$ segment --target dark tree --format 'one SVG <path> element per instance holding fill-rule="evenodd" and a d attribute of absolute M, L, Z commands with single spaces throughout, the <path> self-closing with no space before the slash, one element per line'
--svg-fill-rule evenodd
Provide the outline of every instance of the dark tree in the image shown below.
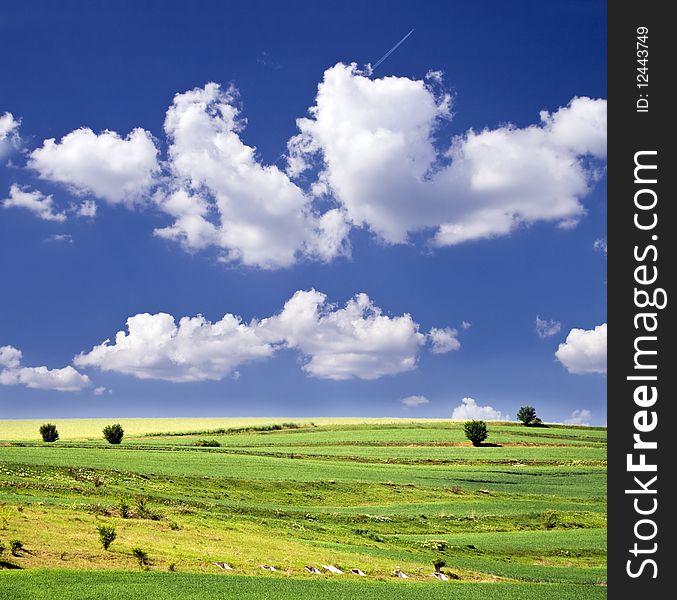
<path fill-rule="evenodd" d="M 53 442 L 59 439 L 59 434 L 55 424 L 47 423 L 40 426 L 39 432 L 44 442 Z"/>
<path fill-rule="evenodd" d="M 517 413 L 517 419 L 527 426 L 532 424 L 537 419 L 536 415 L 536 411 L 534 407 L 527 405 L 520 408 Z"/>
<path fill-rule="evenodd" d="M 124 433 L 122 426 L 118 423 L 107 426 L 103 428 L 103 437 L 111 444 L 120 444 L 123 437 Z"/>
<path fill-rule="evenodd" d="M 486 422 L 483 420 L 472 420 L 464 423 L 464 429 L 466 437 L 471 441 L 474 446 L 479 446 L 483 441 L 487 439 L 488 435 Z"/>

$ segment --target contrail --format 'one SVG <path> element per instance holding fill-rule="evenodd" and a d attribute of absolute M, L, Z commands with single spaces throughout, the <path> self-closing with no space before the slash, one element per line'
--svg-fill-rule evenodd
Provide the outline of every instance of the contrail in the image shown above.
<path fill-rule="evenodd" d="M 381 64 L 401 45 L 414 31 L 414 29 L 412 29 L 394 46 L 382 57 L 373 65 L 372 70 L 373 71 Z"/>

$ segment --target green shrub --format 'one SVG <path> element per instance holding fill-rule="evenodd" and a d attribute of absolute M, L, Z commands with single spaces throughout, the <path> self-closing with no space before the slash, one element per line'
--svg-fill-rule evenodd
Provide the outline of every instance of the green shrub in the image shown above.
<path fill-rule="evenodd" d="M 536 411 L 534 407 L 527 405 L 520 408 L 517 413 L 517 419 L 522 422 L 523 425 L 528 426 L 542 426 L 542 422 L 536 415 Z"/>
<path fill-rule="evenodd" d="M 40 426 L 39 432 L 44 442 L 53 442 L 59 439 L 59 434 L 57 429 L 55 425 L 51 423 L 47 423 Z"/>
<path fill-rule="evenodd" d="M 221 445 L 217 440 L 211 439 L 200 439 L 195 442 L 195 446 L 204 447 L 220 447 Z"/>
<path fill-rule="evenodd" d="M 479 446 L 483 441 L 487 439 L 488 435 L 486 422 L 483 420 L 472 420 L 464 423 L 464 431 L 467 438 L 471 441 L 474 446 Z"/>
<path fill-rule="evenodd" d="M 122 518 L 130 518 L 130 506 L 128 501 L 124 498 L 120 498 L 118 504 L 119 511 Z"/>
<path fill-rule="evenodd" d="M 551 529 L 556 528 L 560 521 L 558 512 L 554 510 L 546 510 L 543 515 L 544 517 L 544 527 L 547 529 Z"/>
<path fill-rule="evenodd" d="M 100 542 L 105 550 L 107 550 L 116 538 L 116 531 L 113 525 L 103 523 L 97 524 L 97 530 L 99 534 Z"/>
<path fill-rule="evenodd" d="M 133 555 L 138 561 L 140 566 L 144 567 L 149 565 L 149 558 L 147 553 L 139 547 L 136 547 L 131 550 Z"/>
<path fill-rule="evenodd" d="M 1 541 L 0 544 L 0 554 L 1 556 L 4 552 L 6 548 L 6 547 Z"/>
<path fill-rule="evenodd" d="M 11 507 L 3 503 L 0 507 L 0 529 L 7 529 L 9 523 L 9 519 L 13 511 Z"/>
<path fill-rule="evenodd" d="M 440 572 L 442 568 L 446 566 L 446 561 L 443 560 L 439 558 L 436 558 L 433 562 L 434 571 L 436 572 Z"/>
<path fill-rule="evenodd" d="M 102 432 L 105 439 L 111 444 L 120 444 L 122 440 L 124 433 L 122 426 L 118 423 L 114 424 L 105 426 Z"/>
<path fill-rule="evenodd" d="M 170 562 L 167 567 L 167 570 L 171 572 L 175 572 L 176 570 L 176 563 L 174 562 Z"/>
<path fill-rule="evenodd" d="M 135 512 L 137 517 L 142 519 L 159 520 L 162 518 L 162 515 L 154 511 L 148 506 L 146 497 L 141 496 L 136 498 L 136 503 Z"/>
<path fill-rule="evenodd" d="M 14 556 L 19 556 L 19 552 L 21 552 L 24 548 L 23 544 L 20 540 L 16 539 L 12 539 L 11 541 L 10 539 L 10 546 L 11 554 Z"/>

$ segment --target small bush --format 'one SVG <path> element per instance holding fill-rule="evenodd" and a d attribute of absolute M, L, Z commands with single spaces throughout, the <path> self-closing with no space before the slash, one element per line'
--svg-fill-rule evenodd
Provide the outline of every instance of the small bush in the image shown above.
<path fill-rule="evenodd" d="M 55 424 L 47 423 L 40 426 L 39 432 L 44 442 L 54 442 L 59 439 L 59 434 Z"/>
<path fill-rule="evenodd" d="M 517 413 L 517 419 L 522 422 L 523 425 L 533 427 L 543 427 L 545 426 L 540 418 L 537 417 L 534 407 L 527 405 L 520 408 Z"/>
<path fill-rule="evenodd" d="M 97 524 L 97 530 L 99 534 L 100 542 L 105 550 L 107 550 L 116 538 L 116 531 L 113 525 L 103 523 Z"/>
<path fill-rule="evenodd" d="M 139 547 L 136 547 L 131 550 L 133 555 L 138 561 L 140 566 L 144 567 L 149 565 L 149 558 L 147 553 Z"/>
<path fill-rule="evenodd" d="M 483 441 L 487 439 L 488 435 L 486 422 L 483 420 L 472 420 L 464 423 L 464 431 L 467 438 L 471 441 L 474 446 L 479 446 Z"/>
<path fill-rule="evenodd" d="M 195 442 L 195 446 L 202 447 L 220 447 L 221 445 L 217 440 L 211 439 L 200 439 Z"/>
<path fill-rule="evenodd" d="M 446 566 L 446 561 L 443 560 L 439 558 L 437 558 L 433 561 L 433 565 L 435 572 L 440 572 L 442 568 Z"/>
<path fill-rule="evenodd" d="M 11 507 L 3 503 L 0 507 L 0 529 L 4 530 L 8 528 L 10 515 L 13 512 Z"/>
<path fill-rule="evenodd" d="M 119 511 L 122 518 L 130 518 L 130 506 L 128 501 L 124 498 L 120 498 L 118 504 Z"/>
<path fill-rule="evenodd" d="M 23 551 L 24 549 L 23 543 L 20 540 L 16 539 L 12 539 L 14 540 L 10 540 L 10 546 L 11 554 L 14 556 L 19 556 L 19 552 Z"/>
<path fill-rule="evenodd" d="M 6 547 L 1 541 L 0 544 L 0 554 L 1 556 L 4 552 L 6 548 Z"/>
<path fill-rule="evenodd" d="M 135 512 L 137 517 L 142 519 L 159 520 L 162 518 L 162 515 L 154 511 L 148 506 L 147 501 L 145 497 L 136 497 L 136 503 Z"/>
<path fill-rule="evenodd" d="M 169 524 L 169 528 L 172 530 L 179 530 L 180 528 L 179 524 L 173 521 L 170 521 Z"/>
<path fill-rule="evenodd" d="M 122 440 L 124 433 L 122 426 L 118 423 L 114 424 L 105 426 L 102 432 L 105 439 L 111 444 L 120 444 Z"/>
<path fill-rule="evenodd" d="M 176 570 L 176 563 L 174 562 L 172 562 L 168 564 L 167 569 L 170 572 L 175 572 Z"/>
<path fill-rule="evenodd" d="M 551 529 L 556 528 L 560 521 L 558 512 L 554 510 L 548 510 L 544 512 L 544 527 L 547 529 Z"/>

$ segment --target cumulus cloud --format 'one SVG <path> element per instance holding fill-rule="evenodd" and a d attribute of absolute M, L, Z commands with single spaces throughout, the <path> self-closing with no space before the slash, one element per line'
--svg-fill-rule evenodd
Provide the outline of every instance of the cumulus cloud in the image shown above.
<path fill-rule="evenodd" d="M 95 201 L 91 200 L 86 200 L 76 206 L 73 206 L 72 208 L 76 216 L 80 217 L 93 219 L 97 213 L 97 206 Z"/>
<path fill-rule="evenodd" d="M 577 409 L 572 412 L 570 417 L 564 421 L 566 424 L 579 425 L 583 425 L 587 426 L 590 425 L 590 421 L 592 414 L 590 410 L 586 409 Z"/>
<path fill-rule="evenodd" d="M 301 174 L 317 156 L 322 168 L 319 179 L 342 205 L 354 226 L 366 226 L 388 243 L 405 243 L 411 232 L 434 229 L 433 244 L 442 246 L 508 234 L 520 224 L 545 220 L 571 226 L 586 212 L 580 202 L 594 181 L 594 173 L 585 166 L 588 157 L 603 159 L 606 155 L 606 101 L 580 97 L 554 112 L 541 111 L 539 124 L 523 128 L 507 125 L 495 129 L 471 130 L 455 139 L 441 155 L 436 151 L 433 140 L 438 123 L 450 115 L 450 95 L 436 93 L 428 83 L 403 77 L 368 78 L 353 65 L 338 64 L 326 70 L 309 117 L 297 120 L 300 133 L 289 141 L 289 174 Z"/>
<path fill-rule="evenodd" d="M 28 166 L 37 171 L 41 178 L 66 185 L 77 194 L 92 194 L 112 204 L 120 203 L 131 204 L 141 200 L 150 188 L 159 169 L 155 144 L 150 133 L 140 128 L 134 129 L 125 139 L 113 131 L 106 130 L 98 135 L 88 128 L 82 128 L 66 134 L 58 143 L 54 138 L 45 140 L 42 147 L 36 149 L 30 154 Z"/>
<path fill-rule="evenodd" d="M 0 346 L 0 367 L 11 368 L 13 369 L 19 367 L 22 356 L 21 351 L 16 348 L 12 346 L 6 345 L 8 346 Z"/>
<path fill-rule="evenodd" d="M 598 373 L 606 373 L 607 351 L 607 324 L 605 323 L 590 330 L 572 328 L 564 343 L 560 344 L 555 354 L 556 358 L 564 365 L 569 372 L 575 374 Z"/>
<path fill-rule="evenodd" d="M 607 239 L 605 238 L 599 238 L 594 241 L 593 246 L 594 250 L 601 252 L 606 256 L 607 254 Z"/>
<path fill-rule="evenodd" d="M 5 198 L 1 203 L 4 208 L 22 208 L 28 210 L 42 220 L 61 222 L 66 221 L 66 214 L 63 212 L 56 212 L 52 195 L 46 195 L 37 190 L 31 191 L 22 188 L 15 184 L 10 187 L 9 197 Z"/>
<path fill-rule="evenodd" d="M 64 391 L 79 391 L 93 384 L 88 376 L 80 373 L 70 365 L 60 369 L 49 369 L 45 366 L 31 367 L 21 366 L 22 352 L 13 346 L 1 346 L 0 351 L 0 385 L 23 385 L 29 388 L 47 390 Z"/>
<path fill-rule="evenodd" d="M 535 329 L 537 334 L 541 339 L 545 339 L 553 336 L 559 333 L 561 329 L 561 323 L 557 321 L 553 320 L 542 319 L 537 315 L 535 323 Z"/>
<path fill-rule="evenodd" d="M 412 408 L 427 404 L 430 402 L 429 399 L 424 396 L 420 395 L 414 395 L 403 398 L 400 402 L 406 408 Z"/>
<path fill-rule="evenodd" d="M 370 380 L 411 370 L 416 367 L 419 351 L 425 344 L 426 338 L 410 315 L 387 316 L 364 294 L 358 294 L 340 308 L 327 302 L 325 294 L 314 290 L 296 292 L 285 304 L 280 312 L 267 318 L 246 323 L 238 316 L 226 314 L 219 322 L 211 323 L 201 316 L 180 318 L 178 324 L 170 314 L 138 314 L 127 319 L 127 331 L 118 331 L 112 344 L 109 339 L 74 358 L 74 364 L 79 367 L 92 367 L 126 374 L 145 379 L 159 379 L 176 382 L 217 380 L 237 374 L 237 367 L 248 362 L 269 358 L 282 348 L 298 350 L 303 358 L 303 370 L 310 376 L 335 380 L 356 378 Z"/>
<path fill-rule="evenodd" d="M 326 303 L 326 295 L 314 290 L 296 292 L 279 314 L 261 322 L 261 327 L 267 336 L 289 348 L 297 348 L 306 359 L 302 369 L 311 376 L 336 380 L 357 378 L 370 380 L 411 370 L 416 367 L 418 351 L 425 343 L 425 335 L 419 332 L 419 327 L 408 314 L 396 317 L 385 316 L 379 307 L 375 306 L 366 293 L 358 294 L 347 302 L 344 308 L 337 308 Z"/>
<path fill-rule="evenodd" d="M 450 328 L 432 328 L 428 334 L 432 347 L 432 352 L 435 354 L 442 354 L 457 350 L 462 346 L 456 336 L 458 334 L 457 330 Z"/>
<path fill-rule="evenodd" d="M 521 128 L 508 124 L 492 129 L 470 130 L 451 140 L 435 140 L 441 123 L 451 117 L 452 96 L 443 90 L 442 72 L 431 70 L 423 80 L 400 77 L 371 78 L 352 65 L 338 64 L 326 70 L 307 118 L 297 119 L 299 133 L 287 142 L 287 170 L 260 161 L 255 148 L 244 143 L 241 136 L 246 123 L 241 114 L 237 90 L 212 83 L 176 95 L 166 114 L 164 125 L 168 160 L 159 162 L 156 144 L 149 132 L 137 127 L 126 138 L 111 130 L 97 134 L 84 127 L 55 140 L 49 139 L 31 153 L 27 164 L 44 179 L 66 185 L 78 195 L 89 194 L 111 203 L 151 202 L 170 219 L 153 233 L 178 243 L 190 253 L 213 247 L 221 254 L 219 260 L 267 269 L 285 268 L 305 258 L 327 262 L 350 254 L 349 235 L 352 227 L 366 227 L 387 244 L 408 243 L 413 232 L 424 232 L 430 244 L 438 247 L 509 234 L 523 224 L 545 221 L 572 228 L 586 212 L 580 200 L 591 190 L 606 154 L 606 100 L 577 97 L 553 112 L 541 111 L 539 123 Z M 94 217 L 96 205 L 83 203 L 76 215 Z M 11 114 L 4 129 L 17 128 Z M 316 166 L 307 179 L 300 175 Z"/>
<path fill-rule="evenodd" d="M 257 335 L 255 324 L 244 324 L 239 317 L 229 314 L 213 324 L 201 316 L 180 318 L 178 326 L 173 316 L 165 313 L 150 314 L 144 313 L 127 318 L 127 332 L 118 331 L 113 344 L 108 340 L 75 357 L 74 364 L 80 367 L 97 367 L 105 371 L 113 371 L 134 376 L 141 379 L 160 379 L 175 382 L 218 380 L 228 376 L 237 376 L 236 367 L 247 362 L 272 356 L 273 347 Z"/>
<path fill-rule="evenodd" d="M 508 417 L 503 415 L 500 411 L 496 410 L 491 406 L 481 406 L 476 403 L 476 400 L 470 397 L 466 397 L 461 400 L 461 404 L 455 407 L 450 418 L 458 420 L 472 420 L 476 419 L 485 420 L 508 420 Z"/>
<path fill-rule="evenodd" d="M 12 149 L 19 147 L 21 140 L 18 132 L 20 123 L 11 113 L 6 112 L 0 116 L 0 159 Z"/>
<path fill-rule="evenodd" d="M 222 249 L 224 260 L 265 268 L 277 268 L 292 265 L 301 255 L 327 261 L 348 252 L 347 235 L 349 229 L 342 212 L 334 207 L 321 214 L 312 207 L 312 199 L 275 165 L 264 165 L 257 160 L 255 148 L 246 145 L 239 136 L 245 125 L 237 105 L 237 92 L 233 89 L 223 90 L 214 82 L 176 96 L 165 118 L 165 132 L 169 141 L 169 163 L 173 192 L 158 200 L 159 207 L 175 219 L 171 225 L 156 230 L 157 235 L 178 241 L 188 250 L 198 250 L 212 245 Z"/>

